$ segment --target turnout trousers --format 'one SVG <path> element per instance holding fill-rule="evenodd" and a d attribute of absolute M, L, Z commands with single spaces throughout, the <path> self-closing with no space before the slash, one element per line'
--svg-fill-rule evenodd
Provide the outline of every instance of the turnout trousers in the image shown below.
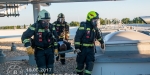
<path fill-rule="evenodd" d="M 93 69 L 95 58 L 94 54 L 95 55 L 94 51 L 94 47 L 82 47 L 81 50 L 81 52 L 77 54 L 76 63 L 77 61 L 77 66 L 76 70 L 77 74 L 82 75 L 91 75 L 91 73 Z M 85 70 L 84 67 L 85 63 L 86 65 Z"/>
<path fill-rule="evenodd" d="M 38 69 L 38 72 L 41 74 L 53 74 L 54 70 L 53 72 L 54 64 L 54 52 L 53 48 L 48 48 L 43 50 L 38 48 L 35 48 L 35 52 L 34 55 L 35 53 L 35 58 Z"/>

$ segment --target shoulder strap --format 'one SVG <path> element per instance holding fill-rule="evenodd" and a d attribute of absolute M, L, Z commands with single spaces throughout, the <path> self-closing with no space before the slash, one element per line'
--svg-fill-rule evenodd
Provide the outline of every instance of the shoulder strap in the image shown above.
<path fill-rule="evenodd" d="M 34 39 L 36 34 L 38 31 L 38 23 L 34 23 L 33 25 L 35 28 L 33 38 L 30 38 L 31 42 L 31 47 L 34 48 L 35 48 L 35 39 Z"/>
<path fill-rule="evenodd" d="M 84 30 L 86 30 L 86 21 L 85 23 L 84 21 L 80 23 L 80 27 L 84 27 Z"/>
<path fill-rule="evenodd" d="M 86 30 L 86 22 L 83 21 L 80 23 L 80 27 L 84 27 L 84 33 L 87 31 Z M 82 39 L 84 35 L 86 34 L 83 34 L 81 38 Z"/>
<path fill-rule="evenodd" d="M 52 31 L 53 27 L 50 23 L 49 25 L 49 28 L 50 32 L 53 32 L 53 29 Z"/>
<path fill-rule="evenodd" d="M 38 23 L 35 23 L 35 27 L 34 36 L 38 31 Z"/>
<path fill-rule="evenodd" d="M 84 29 L 86 32 L 86 22 L 84 25 Z"/>

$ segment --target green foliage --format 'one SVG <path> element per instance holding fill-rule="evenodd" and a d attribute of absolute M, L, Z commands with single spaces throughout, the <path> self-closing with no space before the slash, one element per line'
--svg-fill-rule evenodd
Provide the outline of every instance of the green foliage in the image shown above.
<path fill-rule="evenodd" d="M 1 26 L 0 29 L 14 29 L 14 26 Z"/>
<path fill-rule="evenodd" d="M 26 29 L 26 25 L 24 23 L 24 29 Z"/>
<path fill-rule="evenodd" d="M 121 21 L 125 24 L 129 24 L 130 23 L 130 19 L 128 18 L 123 18 Z"/>
<path fill-rule="evenodd" d="M 128 18 L 123 18 L 121 21 L 125 24 L 144 24 L 144 22 L 138 17 L 134 18 L 133 20 L 131 20 Z"/>
<path fill-rule="evenodd" d="M 132 20 L 129 19 L 131 18 L 123 18 L 121 21 L 125 24 L 144 24 L 144 22 L 138 17 L 136 17 Z M 114 20 L 113 18 L 111 22 L 110 20 L 106 18 L 104 19 L 100 18 L 100 25 L 104 25 L 114 23 L 112 24 L 117 24 L 120 22 L 118 20 L 114 18 Z M 0 29 L 21 29 L 21 26 L 19 25 L 15 26 L 0 26 Z M 68 24 L 71 26 L 79 26 L 80 24 L 80 22 L 74 21 L 70 21 L 72 22 Z M 23 26 L 24 30 L 26 27 L 25 23 Z M 28 25 L 30 26 L 33 24 Z"/>
<path fill-rule="evenodd" d="M 21 28 L 26 29 L 26 26 L 28 26 L 24 24 L 23 26 L 19 25 L 15 26 L 0 26 L 0 29 L 23 29 Z"/>
<path fill-rule="evenodd" d="M 105 23 L 105 19 L 104 21 L 101 17 L 100 20 L 100 25 L 104 25 Z"/>
<path fill-rule="evenodd" d="M 21 29 L 22 28 L 18 25 L 17 24 L 17 29 Z"/>
<path fill-rule="evenodd" d="M 70 24 L 70 26 L 79 26 L 80 24 L 80 23 L 76 21 L 72 21 Z"/>
<path fill-rule="evenodd" d="M 105 24 L 110 24 L 111 22 L 109 19 L 105 18 Z"/>

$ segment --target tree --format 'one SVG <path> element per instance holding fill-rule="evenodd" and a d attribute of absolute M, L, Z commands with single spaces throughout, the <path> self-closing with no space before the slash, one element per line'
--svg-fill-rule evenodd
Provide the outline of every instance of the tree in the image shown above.
<path fill-rule="evenodd" d="M 141 20 L 139 17 L 137 17 L 133 19 L 133 23 L 142 24 L 143 24 L 142 18 Z"/>
<path fill-rule="evenodd" d="M 79 26 L 80 24 L 80 23 L 76 21 L 72 21 L 70 24 L 70 26 Z"/>
<path fill-rule="evenodd" d="M 129 18 L 123 18 L 121 21 L 125 24 L 129 24 L 130 20 Z"/>
<path fill-rule="evenodd" d="M 100 25 L 105 25 L 105 19 L 104 21 L 101 17 L 100 19 Z"/>
<path fill-rule="evenodd" d="M 30 26 L 32 25 L 31 23 Z"/>
<path fill-rule="evenodd" d="M 22 28 L 18 25 L 17 24 L 17 29 L 21 29 Z"/>
<path fill-rule="evenodd" d="M 26 29 L 26 25 L 24 23 L 24 29 Z"/>

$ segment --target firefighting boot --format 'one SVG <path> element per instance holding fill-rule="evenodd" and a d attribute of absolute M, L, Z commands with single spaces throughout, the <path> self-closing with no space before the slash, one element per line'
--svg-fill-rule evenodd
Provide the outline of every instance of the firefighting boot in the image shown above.
<path fill-rule="evenodd" d="M 83 72 L 77 72 L 78 75 L 83 75 Z"/>
<path fill-rule="evenodd" d="M 84 73 L 84 75 L 92 75 L 90 74 Z"/>
<path fill-rule="evenodd" d="M 62 65 L 65 65 L 65 59 L 60 59 Z"/>
<path fill-rule="evenodd" d="M 59 56 L 57 56 L 56 59 L 57 62 L 59 60 Z"/>

